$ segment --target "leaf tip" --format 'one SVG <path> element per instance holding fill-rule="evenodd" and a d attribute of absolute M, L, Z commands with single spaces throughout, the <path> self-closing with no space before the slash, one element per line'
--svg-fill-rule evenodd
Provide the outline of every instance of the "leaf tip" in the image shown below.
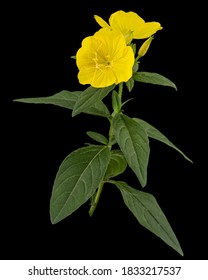
<path fill-rule="evenodd" d="M 56 224 L 56 222 L 53 216 L 52 215 L 51 211 L 50 213 L 50 221 L 52 225 Z"/>
<path fill-rule="evenodd" d="M 54 217 L 51 213 L 50 215 L 50 220 L 52 225 L 54 225 L 61 221 L 62 220 L 57 217 Z"/>
<path fill-rule="evenodd" d="M 140 182 L 140 183 L 143 189 L 144 187 L 145 189 L 145 187 L 147 183 L 148 182 Z M 141 180 L 140 179 L 140 181 L 141 181 Z"/>
<path fill-rule="evenodd" d="M 180 245 L 179 244 L 177 248 L 173 248 L 183 257 L 184 257 L 184 254 L 182 249 Z"/>
<path fill-rule="evenodd" d="M 73 110 L 72 113 L 72 117 L 75 117 L 78 113 L 77 112 Z"/>
<path fill-rule="evenodd" d="M 21 99 L 14 99 L 11 101 L 16 102 L 21 102 Z"/>
<path fill-rule="evenodd" d="M 187 157 L 186 158 L 192 165 L 194 162 L 192 160 Z"/>
<path fill-rule="evenodd" d="M 60 220 L 59 220 L 57 215 L 55 215 L 54 209 L 52 205 L 51 206 L 52 202 L 50 205 L 50 212 L 49 210 L 50 220 L 51 224 L 53 225 L 57 224 Z"/>

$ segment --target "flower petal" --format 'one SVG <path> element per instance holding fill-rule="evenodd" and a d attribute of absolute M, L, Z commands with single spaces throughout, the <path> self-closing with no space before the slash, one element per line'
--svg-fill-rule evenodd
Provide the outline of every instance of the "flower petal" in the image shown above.
<path fill-rule="evenodd" d="M 114 83 L 118 84 L 122 82 L 126 82 L 132 77 L 133 73 L 133 67 L 134 61 L 135 61 L 133 52 L 131 47 L 127 46 L 127 47 L 123 52 L 123 54 L 121 58 L 114 61 L 113 66 L 113 71 L 116 77 L 116 82 Z"/>
<path fill-rule="evenodd" d="M 118 11 L 111 15 L 109 20 L 110 26 L 114 29 L 121 31 L 123 33 L 122 31 L 126 32 L 130 31 L 128 30 L 134 31 L 137 26 L 144 24 L 144 20 L 134 12 L 130 12 Z"/>
<path fill-rule="evenodd" d="M 143 19 L 135 13 L 133 12 L 129 12 L 119 11 L 113 14 L 112 14 L 109 20 L 110 26 L 113 27 L 111 28 L 119 31 L 124 35 L 126 42 L 126 44 L 129 44 L 135 36 L 134 35 L 135 33 L 138 29 L 141 26 L 145 23 Z"/>
<path fill-rule="evenodd" d="M 105 69 L 104 72 L 97 70 L 95 73 L 94 78 L 91 84 L 94 87 L 98 88 L 107 87 L 114 84 L 116 80 L 114 73 L 113 74 L 112 69 L 108 68 L 110 69 Z"/>
<path fill-rule="evenodd" d="M 85 66 L 92 63 L 93 59 L 93 52 L 89 52 L 88 49 L 91 48 L 92 48 L 93 44 L 92 39 L 93 41 L 92 36 L 88 36 L 90 37 L 86 37 L 82 42 L 82 47 L 77 51 L 76 56 L 76 62 L 77 66 L 79 69 L 83 67 L 81 66 Z"/>
<path fill-rule="evenodd" d="M 94 15 L 94 17 L 97 23 L 103 28 L 110 28 L 110 27 L 106 21 L 105 21 L 100 17 L 96 15 Z"/>
<path fill-rule="evenodd" d="M 144 39 L 149 37 L 156 33 L 158 31 L 162 29 L 163 29 L 160 23 L 156 22 L 148 22 L 144 24 L 141 27 L 136 30 L 135 29 L 134 38 L 137 39 Z"/>

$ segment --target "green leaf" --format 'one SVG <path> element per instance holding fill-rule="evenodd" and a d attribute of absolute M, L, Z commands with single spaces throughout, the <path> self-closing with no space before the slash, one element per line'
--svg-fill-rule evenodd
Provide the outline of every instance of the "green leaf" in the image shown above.
<path fill-rule="evenodd" d="M 135 189 L 129 186 L 125 182 L 111 181 L 109 182 L 114 184 L 118 187 L 121 192 L 124 202 L 126 205 L 136 218 L 140 224 L 146 228 L 160 238 L 167 244 L 174 249 L 183 256 L 183 252 L 175 234 L 174 233 L 166 217 L 162 211 L 153 195 Z"/>
<path fill-rule="evenodd" d="M 81 148 L 73 152 L 68 156 L 65 159 L 60 166 L 54 182 L 52 194 L 50 202 L 50 211 L 51 221 L 53 224 L 57 223 L 65 218 L 74 212 L 92 196 L 103 179 L 109 163 L 110 157 L 110 149 L 106 146 L 89 146 L 87 147 Z"/>
<path fill-rule="evenodd" d="M 134 86 L 134 79 L 131 77 L 126 83 L 127 88 L 129 92 L 131 92 Z"/>
<path fill-rule="evenodd" d="M 147 83 L 160 85 L 163 86 L 168 86 L 174 88 L 176 91 L 177 89 L 177 88 L 175 84 L 170 80 L 162 75 L 161 75 L 157 73 L 147 72 L 140 71 L 133 74 L 133 77 L 135 81 Z"/>
<path fill-rule="evenodd" d="M 118 112 L 116 113 L 120 112 L 121 106 L 121 99 L 120 99 L 118 94 L 114 89 L 112 92 L 112 105 L 114 112 Z"/>
<path fill-rule="evenodd" d="M 123 114 L 116 114 L 112 121 L 113 127 L 113 132 L 115 136 L 117 142 L 126 159 L 129 166 L 134 171 L 137 176 L 139 181 L 143 188 L 146 184 L 147 180 L 147 169 L 150 151 L 149 146 L 149 142 L 148 137 L 146 132 L 140 124 L 127 116 Z"/>
<path fill-rule="evenodd" d="M 110 178 L 115 177 L 123 173 L 125 170 L 127 166 L 127 163 L 124 157 L 122 152 L 119 150 L 112 150 L 111 152 L 110 161 L 105 175 L 105 179 L 109 179 Z"/>
<path fill-rule="evenodd" d="M 15 99 L 14 101 L 26 103 L 41 104 L 49 104 L 59 106 L 64 108 L 73 110 L 75 104 L 82 92 L 83 91 L 75 91 L 71 92 L 71 91 L 64 90 L 60 92 L 48 97 L 44 97 L 28 98 Z M 84 113 L 106 117 L 110 115 L 109 111 L 106 106 L 102 101 L 100 101 L 95 103 L 90 107 L 85 110 L 83 110 L 83 114 Z"/>
<path fill-rule="evenodd" d="M 114 85 L 111 86 L 103 88 L 97 88 L 89 87 L 84 91 L 79 96 L 73 109 L 72 115 L 73 117 L 85 111 L 90 108 L 96 103 L 99 101 L 100 101 L 116 86 Z"/>
<path fill-rule="evenodd" d="M 78 97 L 81 93 L 83 91 L 76 91 L 72 92 L 65 90 L 62 91 L 51 96 L 45 97 L 28 98 L 24 98 L 16 99 L 14 101 L 26 103 L 41 104 L 50 104 L 59 106 L 67 109 L 71 109 L 72 110 Z"/>
<path fill-rule="evenodd" d="M 131 99 L 127 99 L 126 101 L 122 103 L 122 107 L 130 101 L 134 99 L 135 98 L 129 98 Z"/>
<path fill-rule="evenodd" d="M 133 66 L 133 73 L 137 72 L 139 68 L 139 62 L 137 61 L 136 60 Z"/>
<path fill-rule="evenodd" d="M 110 115 L 110 113 L 107 107 L 102 101 L 99 101 L 95 103 L 90 107 L 83 110 L 83 113 L 85 113 L 93 115 L 100 116 L 108 118 Z"/>
<path fill-rule="evenodd" d="M 132 118 L 136 121 L 145 129 L 149 137 L 150 137 L 164 143 L 165 144 L 169 146 L 179 152 L 184 158 L 192 163 L 192 160 L 190 159 L 179 149 L 163 134 L 157 129 L 148 123 L 143 120 L 142 120 L 138 118 Z"/>
<path fill-rule="evenodd" d="M 96 132 L 88 131 L 87 134 L 89 137 L 98 142 L 102 144 L 106 145 L 108 144 L 108 140 L 105 136 L 101 134 Z"/>

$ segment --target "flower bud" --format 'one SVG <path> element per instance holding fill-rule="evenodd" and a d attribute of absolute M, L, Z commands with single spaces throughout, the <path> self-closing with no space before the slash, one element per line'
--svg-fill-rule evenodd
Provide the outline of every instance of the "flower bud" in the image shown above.
<path fill-rule="evenodd" d="M 138 52 L 139 57 L 141 57 L 145 55 L 148 50 L 153 39 L 153 36 L 150 37 L 146 40 L 145 41 L 140 48 Z"/>

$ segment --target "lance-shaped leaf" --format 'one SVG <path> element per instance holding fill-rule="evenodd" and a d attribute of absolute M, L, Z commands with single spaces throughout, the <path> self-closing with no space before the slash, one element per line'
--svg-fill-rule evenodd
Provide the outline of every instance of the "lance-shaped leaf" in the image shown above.
<path fill-rule="evenodd" d="M 129 92 L 131 92 L 134 86 L 134 79 L 131 77 L 126 83 L 127 88 Z"/>
<path fill-rule="evenodd" d="M 149 230 L 160 238 L 171 247 L 176 250 L 179 254 L 183 255 L 183 253 L 180 245 L 175 234 L 174 233 L 166 217 L 162 211 L 153 195 L 135 189 L 129 186 L 125 182 L 115 181 L 109 181 L 114 184 L 118 187 L 121 192 L 124 202 L 126 205 L 136 218 L 140 224 Z"/>
<path fill-rule="evenodd" d="M 115 86 L 116 85 L 114 85 L 104 88 L 97 88 L 89 87 L 79 95 L 79 97 L 77 100 L 73 109 L 72 115 L 73 117 L 87 110 L 93 106 L 96 103 L 102 100 Z"/>
<path fill-rule="evenodd" d="M 110 178 L 115 177 L 123 173 L 125 170 L 127 166 L 127 163 L 125 158 L 123 154 L 120 150 L 112 150 L 111 152 L 110 161 L 105 175 L 105 179 L 109 179 Z"/>
<path fill-rule="evenodd" d="M 146 132 L 142 126 L 137 122 L 127 116 L 123 114 L 116 114 L 112 121 L 113 127 L 113 131 L 116 140 L 120 148 L 123 153 L 130 168 L 134 171 L 137 176 L 139 181 L 143 188 L 146 184 L 147 180 L 147 169 L 150 151 L 149 146 L 149 140 Z"/>
<path fill-rule="evenodd" d="M 102 144 L 107 145 L 108 143 L 108 139 L 103 135 L 99 133 L 91 131 L 88 131 L 87 134 L 89 137 L 98 142 Z"/>
<path fill-rule="evenodd" d="M 138 123 L 142 125 L 142 126 L 146 131 L 149 137 L 150 137 L 164 143 L 165 144 L 169 146 L 177 151 L 187 160 L 191 162 L 193 161 L 190 159 L 179 149 L 163 134 L 157 129 L 148 123 L 143 120 L 142 120 L 138 118 L 134 118 L 134 120 L 138 122 Z"/>
<path fill-rule="evenodd" d="M 160 85 L 163 86 L 168 86 L 174 88 L 176 91 L 177 89 L 177 88 L 175 84 L 169 79 L 165 77 L 164 76 L 157 73 L 147 72 L 140 71 L 133 74 L 133 78 L 135 81 L 147 83 Z"/>
<path fill-rule="evenodd" d="M 90 146 L 81 148 L 73 152 L 68 156 L 65 159 L 59 168 L 58 172 L 56 176 L 52 192 L 50 203 L 50 210 L 51 222 L 54 224 L 62 220 L 71 214 L 76 210 L 90 198 L 94 193 L 103 179 L 110 159 L 110 149 L 106 146 Z"/>
<path fill-rule="evenodd" d="M 120 112 L 121 108 L 121 99 L 118 94 L 115 90 L 113 90 L 112 95 L 112 105 L 114 112 Z"/>
<path fill-rule="evenodd" d="M 50 104 L 62 107 L 68 109 L 73 110 L 75 104 L 79 97 L 82 92 L 83 91 L 75 91 L 71 92 L 71 91 L 64 90 L 51 96 L 45 97 L 25 98 L 15 99 L 14 101 L 26 103 L 41 104 Z M 101 116 L 106 117 L 110 115 L 109 111 L 106 106 L 102 101 L 100 101 L 95 103 L 90 107 L 83 111 L 84 113 Z"/>
<path fill-rule="evenodd" d="M 78 97 L 81 93 L 83 91 L 76 91 L 72 92 L 65 90 L 62 91 L 51 96 L 45 97 L 24 98 L 16 99 L 14 101 L 26 103 L 41 104 L 50 104 L 62 107 L 67 109 L 71 109 L 72 110 Z"/>

